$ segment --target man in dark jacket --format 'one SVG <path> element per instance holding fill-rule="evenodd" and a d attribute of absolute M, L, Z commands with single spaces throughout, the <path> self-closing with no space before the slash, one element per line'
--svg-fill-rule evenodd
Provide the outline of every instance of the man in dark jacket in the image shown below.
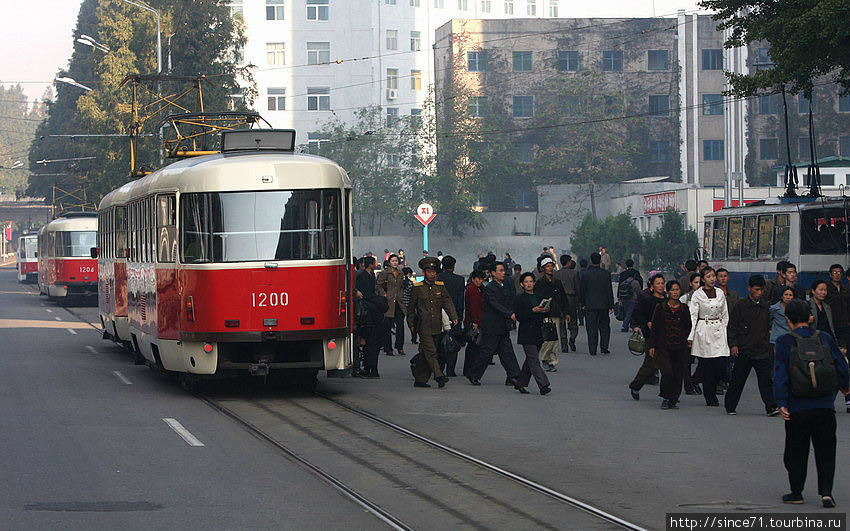
<path fill-rule="evenodd" d="M 383 329 L 380 323 L 369 322 L 370 310 L 374 310 L 375 305 L 369 305 L 366 301 L 373 300 L 377 296 L 376 289 L 376 278 L 374 272 L 376 265 L 376 259 L 372 256 L 366 256 L 362 258 L 363 268 L 357 274 L 355 280 L 356 295 L 358 310 L 355 315 L 359 317 L 356 334 L 357 338 L 358 350 L 353 357 L 352 376 L 370 376 L 372 371 L 361 369 L 361 365 L 366 365 L 367 361 L 379 352 L 382 339 L 381 333 Z M 377 377 L 376 362 L 374 375 Z"/>
<path fill-rule="evenodd" d="M 772 348 L 770 342 L 770 308 L 762 299 L 766 282 L 762 275 L 752 275 L 748 282 L 748 297 L 739 301 L 732 307 L 727 329 L 727 334 L 732 356 L 735 360 L 730 383 L 725 395 L 725 407 L 727 414 L 734 415 L 751 368 L 755 370 L 757 377 L 760 394 L 768 416 L 777 416 L 778 412 L 773 392 L 772 365 Z"/>
<path fill-rule="evenodd" d="M 575 341 L 578 334 L 578 323 L 577 314 L 579 303 L 579 294 L 580 290 L 579 281 L 579 272 L 575 267 L 575 263 L 570 255 L 562 255 L 560 258 L 562 268 L 554 273 L 555 277 L 560 280 L 564 288 L 566 300 L 566 311 L 570 316 L 569 322 L 562 320 L 560 328 L 561 332 L 561 351 L 566 353 L 568 348 L 575 353 L 576 349 Z M 567 329 L 569 332 L 569 340 L 567 337 Z"/>
<path fill-rule="evenodd" d="M 555 277 L 555 261 L 546 255 L 541 261 L 542 274 L 534 284 L 534 293 L 539 295 L 544 299 L 551 299 L 549 312 L 546 317 L 550 318 L 554 323 L 558 332 L 557 340 L 544 342 L 540 350 L 540 356 L 545 370 L 551 372 L 557 372 L 558 354 L 561 349 L 560 341 L 561 337 L 560 326 L 562 320 L 570 320 L 567 311 L 567 304 L 564 286 L 559 279 Z"/>
<path fill-rule="evenodd" d="M 442 271 L 437 275 L 437 280 L 443 282 L 453 302 L 458 318 L 459 322 L 463 320 L 465 283 L 463 277 L 454 273 L 456 265 L 456 259 L 450 255 L 445 255 L 442 261 Z M 452 377 L 456 376 L 455 370 L 457 359 L 457 353 L 446 353 L 439 349 L 439 357 L 441 369 L 443 369 L 446 376 Z M 440 343 L 442 346 L 442 337 Z"/>
<path fill-rule="evenodd" d="M 845 346 L 850 345 L 850 314 L 848 314 L 848 302 L 850 302 L 850 290 L 842 281 L 844 274 L 844 268 L 839 264 L 833 264 L 829 270 L 830 280 L 827 284 L 827 293 L 826 302 L 829 304 L 832 311 L 835 335 L 838 342 L 844 344 Z"/>
<path fill-rule="evenodd" d="M 484 288 L 484 303 L 483 318 L 481 327 L 483 343 L 481 349 L 479 358 L 471 369 L 468 378 L 472 385 L 480 385 L 480 381 L 493 355 L 498 354 L 501 363 L 506 373 L 506 380 L 505 385 L 515 385 L 520 372 L 519 366 L 514 352 L 509 333 L 516 318 L 513 312 L 513 303 L 515 295 L 513 286 L 505 283 L 505 268 L 503 263 L 495 262 L 492 274 L 492 281 Z"/>
<path fill-rule="evenodd" d="M 600 268 L 601 258 L 600 253 L 592 253 L 590 266 L 582 277 L 580 287 L 580 298 L 581 304 L 585 309 L 586 325 L 590 355 L 596 355 L 597 342 L 603 354 L 609 354 L 610 328 L 610 320 L 609 313 L 613 311 L 614 300 L 610 273 Z"/>
<path fill-rule="evenodd" d="M 650 324 L 655 310 L 658 304 L 662 304 L 666 301 L 665 281 L 663 275 L 657 274 L 649 278 L 650 295 L 642 298 L 635 306 L 630 324 L 634 330 L 640 330 L 644 338 L 649 338 L 651 330 Z M 639 392 L 645 384 L 650 384 L 654 380 L 657 369 L 654 358 L 645 351 L 643 362 L 629 386 L 631 395 L 634 400 L 640 400 Z"/>

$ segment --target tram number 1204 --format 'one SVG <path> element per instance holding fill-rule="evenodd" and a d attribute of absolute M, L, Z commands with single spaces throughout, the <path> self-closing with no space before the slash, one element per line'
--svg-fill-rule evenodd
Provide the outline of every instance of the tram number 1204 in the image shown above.
<path fill-rule="evenodd" d="M 262 292 L 257 293 L 253 291 L 252 296 L 252 307 L 275 307 L 288 306 L 288 294 L 284 292 L 277 293 L 277 292 L 268 293 Z"/>

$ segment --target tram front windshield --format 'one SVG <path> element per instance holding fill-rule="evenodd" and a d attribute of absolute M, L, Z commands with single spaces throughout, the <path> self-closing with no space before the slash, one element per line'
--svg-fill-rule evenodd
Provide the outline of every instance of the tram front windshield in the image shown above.
<path fill-rule="evenodd" d="M 182 194 L 180 203 L 181 233 L 181 258 L 184 263 L 210 263 L 281 260 L 315 260 L 341 258 L 340 190 L 332 189 L 311 190 L 203 193 Z"/>
<path fill-rule="evenodd" d="M 21 238 L 19 246 L 19 257 L 22 259 L 34 259 L 36 254 L 37 248 L 37 242 L 36 238 Z"/>
<path fill-rule="evenodd" d="M 60 257 L 91 257 L 91 248 L 96 246 L 96 231 L 74 231 L 70 232 L 56 232 L 56 243 L 57 243 L 55 256 Z"/>

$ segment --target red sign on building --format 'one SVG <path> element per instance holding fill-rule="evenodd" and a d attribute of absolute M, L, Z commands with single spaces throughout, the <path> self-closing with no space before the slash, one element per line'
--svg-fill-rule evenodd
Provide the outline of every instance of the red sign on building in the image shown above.
<path fill-rule="evenodd" d="M 644 214 L 654 214 L 663 213 L 669 210 L 676 210 L 676 194 L 675 190 L 670 192 L 666 192 L 644 195 Z"/>

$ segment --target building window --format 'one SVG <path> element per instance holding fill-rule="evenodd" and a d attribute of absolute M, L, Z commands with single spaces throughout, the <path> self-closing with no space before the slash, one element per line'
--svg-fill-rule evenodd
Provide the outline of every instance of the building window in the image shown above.
<path fill-rule="evenodd" d="M 721 49 L 702 49 L 702 70 L 723 70 L 723 57 Z"/>
<path fill-rule="evenodd" d="M 386 48 L 389 50 L 398 50 L 398 30 L 386 30 Z"/>
<path fill-rule="evenodd" d="M 410 31 L 410 51 L 420 51 L 421 47 L 421 31 Z"/>
<path fill-rule="evenodd" d="M 513 117 L 533 117 L 534 107 L 533 100 L 533 96 L 513 96 Z"/>
<path fill-rule="evenodd" d="M 243 0 L 230 0 L 227 4 L 231 17 L 238 20 L 243 20 L 243 15 L 244 11 Z"/>
<path fill-rule="evenodd" d="M 397 0 L 385 0 L 385 3 L 388 5 L 397 5 Z"/>
<path fill-rule="evenodd" d="M 235 89 L 232 93 L 228 94 L 228 110 L 233 111 L 240 107 L 244 104 L 244 89 L 240 87 Z"/>
<path fill-rule="evenodd" d="M 398 154 L 388 154 L 387 158 L 387 162 L 388 166 L 393 167 L 399 167 L 401 158 Z"/>
<path fill-rule="evenodd" d="M 562 110 L 566 116 L 577 116 L 581 108 L 581 102 L 578 96 L 574 95 L 565 95 L 560 98 Z"/>
<path fill-rule="evenodd" d="M 764 138 L 759 140 L 759 156 L 760 160 L 778 160 L 778 142 L 776 138 Z"/>
<path fill-rule="evenodd" d="M 411 120 L 411 124 L 417 127 L 421 127 L 421 119 L 422 109 L 418 108 L 411 108 L 410 112 Z"/>
<path fill-rule="evenodd" d="M 537 11 L 537 7 L 536 0 L 527 0 L 527 15 L 530 16 L 536 16 Z"/>
<path fill-rule="evenodd" d="M 268 65 L 277 66 L 285 65 L 285 43 L 266 43 L 267 63 Z"/>
<path fill-rule="evenodd" d="M 623 52 L 620 50 L 609 50 L 607 51 L 603 51 L 602 66 L 603 71 L 623 71 Z"/>
<path fill-rule="evenodd" d="M 477 117 L 482 117 L 487 116 L 487 96 L 477 96 L 470 98 L 468 106 L 468 112 L 470 116 Z"/>
<path fill-rule="evenodd" d="M 389 89 L 398 89 L 398 69 L 394 68 L 388 68 L 386 71 L 387 75 L 386 80 L 388 90 Z"/>
<path fill-rule="evenodd" d="M 839 155 L 845 157 L 850 157 L 850 136 L 839 136 Z M 850 184 L 850 182 L 847 183 Z"/>
<path fill-rule="evenodd" d="M 444 8 L 444 0 L 434 0 L 434 8 L 436 8 L 440 9 Z"/>
<path fill-rule="evenodd" d="M 411 84 L 411 90 L 417 90 L 417 91 L 422 89 L 422 74 L 420 70 L 411 70 L 411 78 L 410 76 Z"/>
<path fill-rule="evenodd" d="M 326 64 L 330 62 L 330 42 L 307 42 L 307 52 L 308 56 L 307 61 L 309 65 Z"/>
<path fill-rule="evenodd" d="M 811 160 L 810 141 L 808 137 L 798 137 L 798 159 L 802 161 Z"/>
<path fill-rule="evenodd" d="M 410 6 L 413 7 L 420 7 L 420 0 L 410 0 Z"/>
<path fill-rule="evenodd" d="M 457 0 L 458 9 L 464 11 L 468 10 L 468 0 Z"/>
<path fill-rule="evenodd" d="M 721 94 L 704 94 L 702 100 L 702 115 L 724 115 L 724 102 Z"/>
<path fill-rule="evenodd" d="M 514 14 L 514 4 L 513 0 L 506 0 L 504 3 L 504 13 L 510 15 Z"/>
<path fill-rule="evenodd" d="M 271 21 L 276 20 L 284 20 L 285 4 L 285 0 L 266 0 L 266 19 Z"/>
<path fill-rule="evenodd" d="M 557 18 L 559 15 L 559 5 L 557 0 L 550 0 L 549 11 L 549 16 L 553 18 Z"/>
<path fill-rule="evenodd" d="M 666 162 L 670 160 L 670 141 L 664 140 L 657 141 L 649 141 L 650 161 L 654 163 Z"/>
<path fill-rule="evenodd" d="M 653 71 L 666 71 L 670 69 L 669 54 L 669 50 L 648 50 L 648 70 Z"/>
<path fill-rule="evenodd" d="M 307 20 L 312 21 L 329 21 L 329 0 L 306 0 L 307 6 L 306 5 Z"/>
<path fill-rule="evenodd" d="M 557 69 L 563 71 L 579 71 L 579 51 L 557 51 L 558 56 Z"/>
<path fill-rule="evenodd" d="M 805 97 L 802 93 L 797 95 L 798 103 L 798 112 L 802 114 L 804 113 L 808 114 L 810 107 L 812 113 L 817 113 L 817 103 L 815 95 L 813 93 L 811 99 Z"/>
<path fill-rule="evenodd" d="M 267 95 L 268 111 L 281 111 L 286 110 L 285 100 L 286 88 L 270 88 L 267 89 Z"/>
<path fill-rule="evenodd" d="M 481 11 L 484 13 L 490 13 L 492 9 L 491 0 L 481 0 Z"/>
<path fill-rule="evenodd" d="M 487 71 L 488 55 L 487 51 L 474 51 L 470 52 L 467 52 L 467 64 L 469 72 L 483 72 Z"/>
<path fill-rule="evenodd" d="M 649 114 L 653 116 L 669 116 L 670 110 L 670 100 L 669 95 L 650 95 L 648 105 Z"/>
<path fill-rule="evenodd" d="M 775 95 L 771 94 L 766 95 L 760 95 L 758 98 L 758 110 L 759 114 L 766 114 L 764 115 L 776 114 L 777 112 Z"/>
<path fill-rule="evenodd" d="M 723 140 L 703 140 L 703 153 L 704 151 L 703 160 L 706 161 L 719 161 L 724 159 L 724 153 Z"/>
<path fill-rule="evenodd" d="M 769 48 L 757 48 L 754 60 L 753 66 L 755 66 L 757 70 L 761 70 L 771 68 L 773 64 L 769 54 Z"/>
<path fill-rule="evenodd" d="M 517 158 L 519 162 L 528 163 L 532 163 L 534 160 L 534 148 L 533 144 L 529 143 L 523 143 L 519 145 L 517 151 Z"/>
<path fill-rule="evenodd" d="M 850 112 L 850 94 L 845 95 L 839 95 L 838 102 L 839 112 Z"/>
<path fill-rule="evenodd" d="M 307 107 L 308 111 L 326 111 L 330 110 L 330 91 L 329 87 L 307 87 L 308 101 L 308 105 Z"/>
<path fill-rule="evenodd" d="M 320 151 L 323 145 L 327 143 L 330 139 L 330 135 L 326 133 L 312 132 L 308 132 L 308 137 L 307 148 L 309 153 L 316 154 Z"/>
<path fill-rule="evenodd" d="M 513 51 L 513 71 L 517 72 L 520 71 L 532 71 L 532 51 Z"/>
<path fill-rule="evenodd" d="M 399 108 L 395 107 L 386 107 L 386 127 L 392 127 L 398 123 L 399 119 Z"/>

